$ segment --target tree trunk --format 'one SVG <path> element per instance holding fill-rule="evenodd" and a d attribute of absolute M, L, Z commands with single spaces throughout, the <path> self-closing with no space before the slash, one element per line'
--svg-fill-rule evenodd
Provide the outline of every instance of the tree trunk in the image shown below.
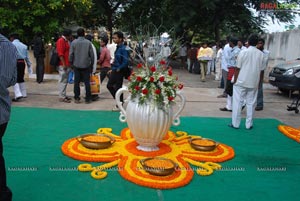
<path fill-rule="evenodd" d="M 112 17 L 113 13 L 110 11 L 111 12 L 107 13 L 107 24 L 110 35 L 109 38 L 110 43 L 112 43 L 113 28 L 113 21 Z"/>
<path fill-rule="evenodd" d="M 213 26 L 215 37 L 215 41 L 218 42 L 220 41 L 220 22 L 219 18 L 218 13 L 216 13 L 213 21 Z"/>

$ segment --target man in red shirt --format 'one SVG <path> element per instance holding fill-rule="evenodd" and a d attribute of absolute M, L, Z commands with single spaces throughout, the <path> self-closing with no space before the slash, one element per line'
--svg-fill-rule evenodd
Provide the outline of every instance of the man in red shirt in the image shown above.
<path fill-rule="evenodd" d="M 109 76 L 107 74 L 110 69 L 111 69 L 111 65 L 110 63 L 111 59 L 110 52 L 106 46 L 108 42 L 108 38 L 102 38 L 100 42 L 101 50 L 99 61 L 98 61 L 100 65 L 100 76 L 101 84 L 105 78 L 105 77 Z"/>
<path fill-rule="evenodd" d="M 69 55 L 70 44 L 69 43 L 70 38 L 72 35 L 72 31 L 68 29 L 66 29 L 65 31 L 64 29 L 62 36 L 57 40 L 56 45 L 57 52 L 59 56 L 60 60 L 58 68 L 59 76 L 58 84 L 59 86 L 59 101 L 62 102 L 70 103 L 71 102 L 71 98 L 67 97 L 66 94 L 66 90 L 68 82 L 68 78 L 70 70 Z"/>

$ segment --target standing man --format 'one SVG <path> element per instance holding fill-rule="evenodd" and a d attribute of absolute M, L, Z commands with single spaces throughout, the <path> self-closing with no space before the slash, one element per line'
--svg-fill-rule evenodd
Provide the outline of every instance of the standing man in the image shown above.
<path fill-rule="evenodd" d="M 12 193 L 7 186 L 6 177 L 6 172 L 5 163 L 3 155 L 3 146 L 2 139 L 4 135 L 10 118 L 11 102 L 7 88 L 14 85 L 17 80 L 17 63 L 18 53 L 16 47 L 6 38 L 0 34 L 0 201 L 12 201 Z"/>
<path fill-rule="evenodd" d="M 227 96 L 225 89 L 227 88 L 226 84 L 227 85 L 228 66 L 229 55 L 232 49 L 229 44 L 230 37 L 228 35 L 227 39 L 227 43 L 224 47 L 222 52 L 222 56 L 221 65 L 222 70 L 221 87 L 222 85 L 222 80 L 224 84 L 224 89 L 223 94 L 219 95 L 218 98 L 226 98 Z"/>
<path fill-rule="evenodd" d="M 66 94 L 66 90 L 68 82 L 68 77 L 71 70 L 70 67 L 69 56 L 69 52 L 70 46 L 69 41 L 72 35 L 72 31 L 68 29 L 65 29 L 62 36 L 57 40 L 56 45 L 58 55 L 60 59 L 59 66 L 58 65 L 59 78 L 58 82 L 59 92 L 59 101 L 62 102 L 69 103 L 71 102 L 71 98 L 67 97 Z"/>
<path fill-rule="evenodd" d="M 169 58 L 171 54 L 171 49 L 166 42 L 161 48 L 161 52 L 160 52 L 162 59 L 164 59 L 168 65 L 169 62 Z"/>
<path fill-rule="evenodd" d="M 256 111 L 260 111 L 263 110 L 264 103 L 263 102 L 263 87 L 264 71 L 262 71 L 261 77 L 258 89 L 257 102 L 256 108 L 255 109 Z M 257 48 L 262 51 L 264 55 L 263 62 L 264 69 L 266 69 L 268 64 L 269 51 L 264 49 L 264 45 L 265 43 L 264 39 L 260 38 L 258 41 Z"/>
<path fill-rule="evenodd" d="M 94 59 L 94 54 L 92 46 L 92 44 L 89 40 L 85 39 L 85 32 L 83 28 L 79 28 L 77 31 L 78 38 L 73 41 L 71 45 L 70 55 L 69 56 L 69 60 L 72 65 L 74 68 L 74 95 L 75 103 L 80 103 L 80 82 L 83 81 L 85 85 L 85 89 L 86 93 L 85 101 L 86 103 L 90 103 L 92 102 L 92 98 L 90 84 L 90 74 L 91 74 L 95 58 Z"/>
<path fill-rule="evenodd" d="M 196 44 L 193 43 L 191 46 L 192 47 L 188 49 L 188 62 L 189 60 L 188 65 L 188 69 L 189 73 L 192 73 L 193 72 L 193 68 L 195 63 L 197 60 L 197 54 L 198 50 Z"/>
<path fill-rule="evenodd" d="M 258 86 L 264 69 L 263 62 L 263 54 L 260 50 L 256 48 L 258 41 L 258 36 L 255 34 L 250 35 L 248 40 L 249 48 L 240 52 L 237 61 L 237 67 L 235 70 L 233 92 L 233 99 L 232 118 L 232 122 L 229 126 L 233 128 L 239 128 L 241 119 L 241 114 L 242 106 L 245 99 L 246 102 L 247 111 L 246 122 L 246 129 L 253 129 L 253 118 L 254 112 L 257 96 Z"/>
<path fill-rule="evenodd" d="M 23 98 L 27 98 L 27 94 L 24 77 L 25 73 L 25 66 L 26 68 L 25 61 L 27 65 L 28 73 L 31 74 L 32 72 L 31 63 L 28 56 L 28 50 L 26 45 L 22 43 L 19 39 L 19 34 L 15 33 L 10 35 L 10 39 L 17 49 L 18 53 L 17 64 L 17 82 L 14 86 L 14 88 L 15 98 L 12 100 L 16 102 Z"/>
<path fill-rule="evenodd" d="M 185 69 L 186 65 L 187 57 L 187 46 L 185 43 L 181 45 L 179 49 L 179 54 L 181 62 L 181 65 L 182 69 Z"/>
<path fill-rule="evenodd" d="M 197 59 L 199 60 L 201 69 L 201 81 L 204 82 L 205 82 L 207 70 L 208 64 L 208 62 L 212 60 L 213 52 L 212 48 L 208 47 L 208 46 L 207 42 L 204 42 L 202 46 L 199 50 L 198 52 Z"/>
<path fill-rule="evenodd" d="M 238 47 L 242 50 L 244 50 L 248 48 L 244 46 L 242 40 L 239 40 L 238 43 Z"/>
<path fill-rule="evenodd" d="M 232 49 L 229 55 L 228 66 L 228 73 L 226 82 L 226 87 L 225 91 L 227 95 L 227 100 L 226 107 L 222 108 L 219 109 L 222 111 L 232 111 L 232 104 L 233 86 L 232 79 L 236 68 L 237 66 L 237 58 L 241 50 L 238 46 L 238 39 L 234 37 L 231 37 L 229 43 L 229 44 Z"/>
<path fill-rule="evenodd" d="M 122 87 L 123 83 L 123 77 L 124 79 L 123 73 L 123 69 L 128 66 L 128 51 L 127 51 L 125 46 L 123 43 L 124 40 L 124 36 L 122 32 L 118 31 L 113 33 L 113 42 L 117 44 L 117 46 L 116 50 L 114 54 L 114 61 L 111 67 L 111 70 L 108 72 L 109 76 L 109 80 L 107 84 L 107 88 L 110 92 L 114 99 L 115 99 L 115 95 L 118 90 Z M 123 102 L 123 93 L 120 98 L 120 101 Z M 118 110 L 120 109 L 116 106 L 112 109 L 114 110 Z"/>
<path fill-rule="evenodd" d="M 44 72 L 44 68 L 45 68 L 44 64 L 45 52 L 44 43 L 42 37 L 43 36 L 42 32 L 38 32 L 34 41 L 34 45 L 33 49 L 34 53 L 34 57 L 36 58 L 36 82 L 40 84 L 42 81 L 43 83 Z"/>
<path fill-rule="evenodd" d="M 100 67 L 100 76 L 101 84 L 105 78 L 106 76 L 107 78 L 107 73 L 110 71 L 111 67 L 111 62 L 110 64 L 111 59 L 110 52 L 107 47 L 108 39 L 108 38 L 104 37 L 106 38 L 101 38 L 100 42 L 101 50 L 99 61 Z"/>

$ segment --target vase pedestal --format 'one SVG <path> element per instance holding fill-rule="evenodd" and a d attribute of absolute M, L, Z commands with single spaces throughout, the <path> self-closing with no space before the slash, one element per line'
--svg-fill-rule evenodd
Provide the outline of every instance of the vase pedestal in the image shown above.
<path fill-rule="evenodd" d="M 159 149 L 159 147 L 157 146 L 148 146 L 138 145 L 136 148 L 139 150 L 146 152 L 158 151 Z"/>

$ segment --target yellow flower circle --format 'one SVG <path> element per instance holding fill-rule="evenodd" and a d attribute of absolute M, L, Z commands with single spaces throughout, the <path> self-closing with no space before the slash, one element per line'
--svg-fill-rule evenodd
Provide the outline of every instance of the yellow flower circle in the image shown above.
<path fill-rule="evenodd" d="M 82 172 L 88 172 L 94 170 L 94 169 L 91 164 L 81 164 L 78 166 L 78 170 Z"/>
<path fill-rule="evenodd" d="M 102 171 L 97 169 L 96 169 L 91 172 L 91 176 L 95 179 L 102 179 L 106 177 L 107 176 L 107 172 Z"/>

